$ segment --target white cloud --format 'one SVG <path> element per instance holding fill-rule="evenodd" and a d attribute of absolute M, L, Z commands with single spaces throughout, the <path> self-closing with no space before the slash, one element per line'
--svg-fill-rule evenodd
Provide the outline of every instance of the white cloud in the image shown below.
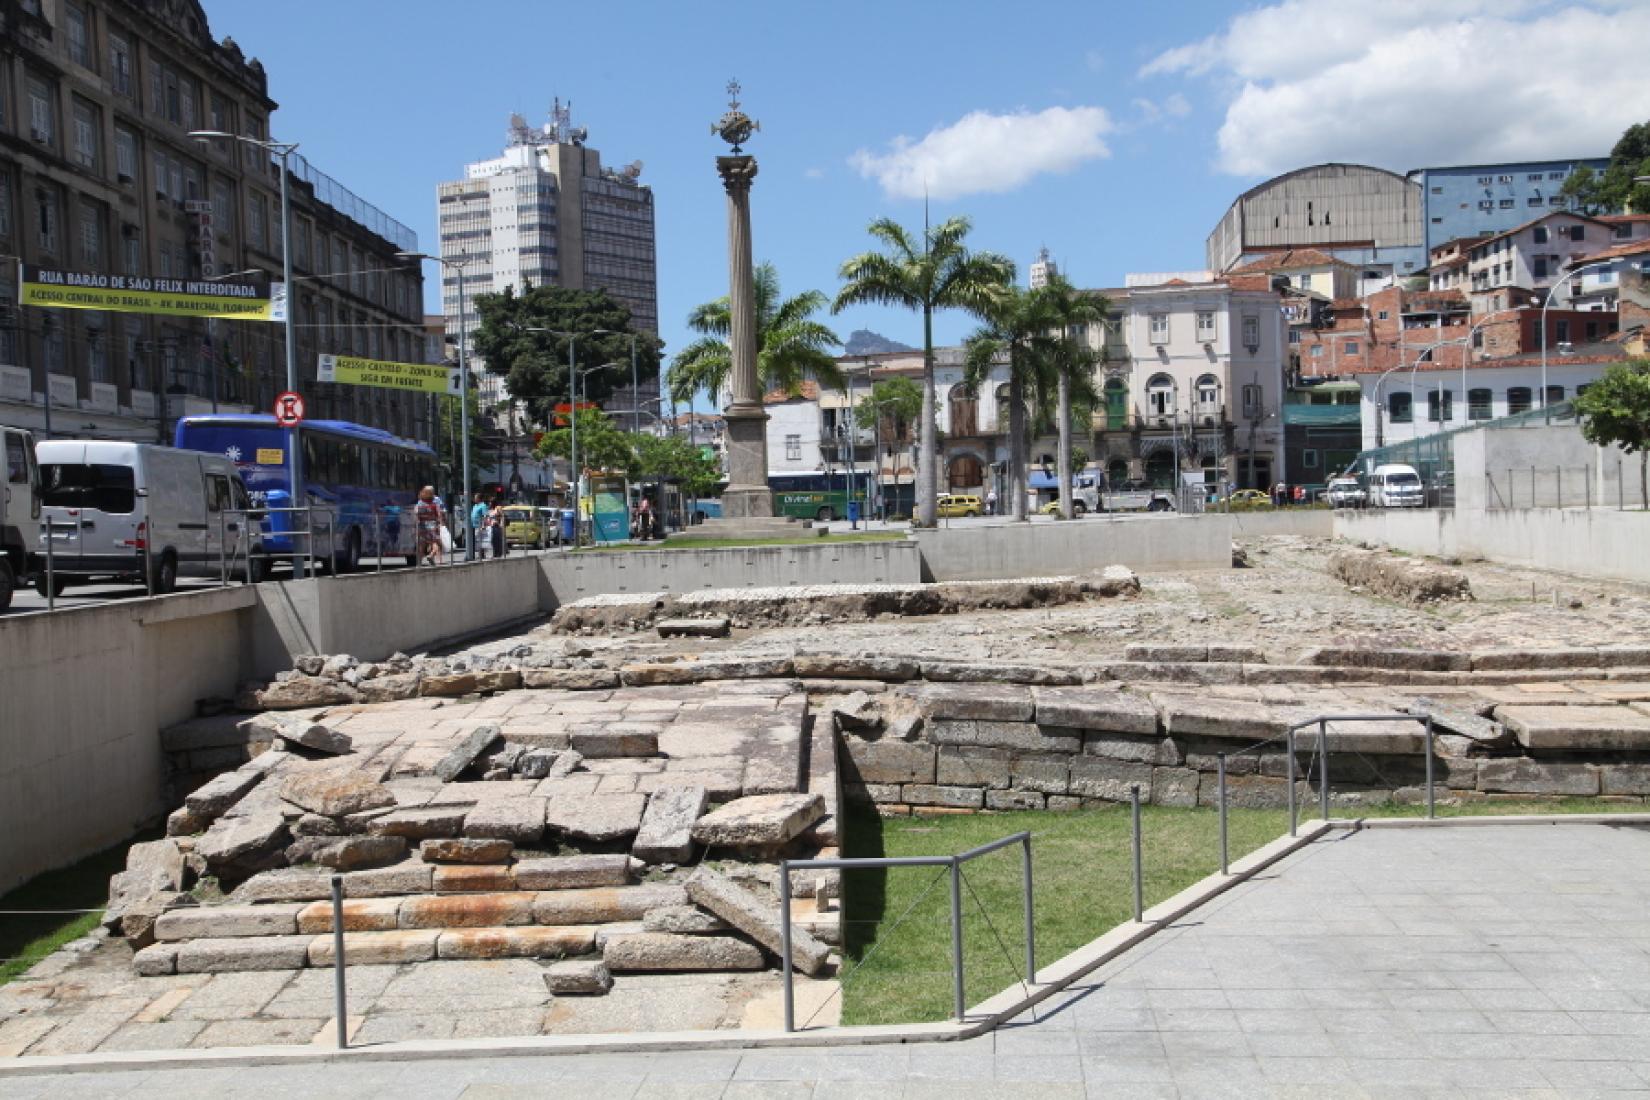
<path fill-rule="evenodd" d="M 1231 95 L 1218 138 L 1218 167 L 1238 175 L 1264 175 L 1329 160 L 1371 163 L 1399 170 L 1439 164 L 1605 155 L 1626 126 L 1643 117 L 1642 43 L 1650 39 L 1650 6 L 1606 0 L 1564 5 L 1547 0 L 1284 0 L 1237 16 L 1217 35 L 1162 52 L 1140 69 L 1140 76 L 1208 76 Z"/>
<path fill-rule="evenodd" d="M 1133 99 L 1131 103 L 1138 113 L 1141 121 L 1148 124 L 1155 123 L 1165 118 L 1182 118 L 1191 112 L 1191 105 L 1185 96 L 1177 92 L 1170 95 L 1160 102 L 1141 97 Z"/>
<path fill-rule="evenodd" d="M 810 180 L 816 180 L 824 177 L 825 173 L 824 168 L 813 166 L 804 170 L 804 177 Z"/>
<path fill-rule="evenodd" d="M 998 114 L 981 111 L 971 112 L 949 126 L 937 128 L 915 141 L 904 135 L 894 138 L 884 152 L 861 149 L 849 156 L 849 164 L 865 177 L 876 180 L 890 197 L 913 198 L 927 194 L 940 199 L 1016 189 L 1040 174 L 1069 172 L 1085 161 L 1110 155 L 1103 136 L 1115 128 L 1105 109 L 1087 106 L 1070 108 L 1052 107 L 1036 113 L 1026 111 Z"/>

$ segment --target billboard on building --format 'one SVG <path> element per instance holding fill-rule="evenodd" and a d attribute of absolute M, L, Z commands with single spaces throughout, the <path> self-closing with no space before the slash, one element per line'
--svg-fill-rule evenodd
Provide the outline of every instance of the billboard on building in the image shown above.
<path fill-rule="evenodd" d="M 459 396 L 461 389 L 458 370 L 437 364 L 401 363 L 338 355 L 323 354 L 318 357 L 317 381 L 388 388 L 443 395 Z"/>
<path fill-rule="evenodd" d="M 262 280 L 203 280 L 159 278 L 67 271 L 23 264 L 21 270 L 19 304 L 23 306 L 279 322 L 285 319 L 285 287 Z"/>

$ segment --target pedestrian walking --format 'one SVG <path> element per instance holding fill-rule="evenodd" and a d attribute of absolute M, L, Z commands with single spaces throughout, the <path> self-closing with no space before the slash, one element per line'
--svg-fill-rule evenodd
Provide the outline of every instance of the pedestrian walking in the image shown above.
<path fill-rule="evenodd" d="M 1304 486 L 1297 484 L 1293 489 L 1293 501 L 1295 505 L 1299 506 L 1304 504 L 1306 495 Z"/>
<path fill-rule="evenodd" d="M 470 511 L 470 530 L 467 534 L 467 538 L 473 538 L 475 545 L 473 556 L 478 560 L 483 558 L 488 545 L 488 540 L 482 536 L 488 512 L 488 508 L 483 494 L 477 491 L 473 498 L 473 504 Z"/>
<path fill-rule="evenodd" d="M 433 486 L 426 486 L 421 489 L 414 511 L 417 541 L 417 558 L 421 565 L 438 565 L 442 546 L 441 536 L 445 518 L 443 510 L 437 500 Z"/>
<path fill-rule="evenodd" d="M 650 498 L 644 495 L 641 499 L 638 512 L 638 520 L 639 536 L 643 541 L 656 538 L 655 522 L 656 517 L 653 511 Z"/>
<path fill-rule="evenodd" d="M 997 495 L 995 489 L 993 488 L 988 491 L 986 500 L 987 512 L 988 515 L 995 515 L 997 506 Z"/>
<path fill-rule="evenodd" d="M 487 531 L 492 551 L 492 556 L 496 559 L 504 557 L 507 551 L 505 532 L 506 520 L 502 503 L 496 500 L 486 514 Z"/>

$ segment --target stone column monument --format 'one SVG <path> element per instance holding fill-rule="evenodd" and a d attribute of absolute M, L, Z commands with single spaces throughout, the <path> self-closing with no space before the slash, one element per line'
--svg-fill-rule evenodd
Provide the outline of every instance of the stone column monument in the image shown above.
<path fill-rule="evenodd" d="M 731 321 L 731 400 L 724 410 L 729 483 L 722 496 L 723 516 L 728 519 L 759 519 L 773 517 L 772 498 L 767 483 L 766 415 L 757 369 L 757 339 L 753 282 L 749 195 L 758 168 L 754 157 L 742 153 L 741 147 L 760 126 L 740 110 L 738 81 L 729 82 L 730 107 L 712 129 L 732 146 L 732 155 L 717 157 L 717 167 L 727 193 Z"/>

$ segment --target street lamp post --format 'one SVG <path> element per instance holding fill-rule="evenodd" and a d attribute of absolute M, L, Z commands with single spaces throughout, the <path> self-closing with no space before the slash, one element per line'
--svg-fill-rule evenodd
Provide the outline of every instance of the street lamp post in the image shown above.
<path fill-rule="evenodd" d="M 463 514 L 466 530 L 466 562 L 475 560 L 475 530 L 470 499 L 472 488 L 470 433 L 468 406 L 470 383 L 467 353 L 467 314 L 465 294 L 465 267 L 477 259 L 468 254 L 450 258 L 417 252 L 401 251 L 396 254 L 398 258 L 438 263 L 444 271 L 450 267 L 457 271 L 459 326 L 459 340 L 458 347 L 460 378 L 461 475 L 463 484 L 459 497 L 458 506 Z"/>
<path fill-rule="evenodd" d="M 1543 302 L 1540 329 L 1541 357 L 1541 404 L 1544 422 L 1549 419 L 1547 412 L 1549 405 L 1547 374 L 1548 342 L 1547 314 L 1554 296 L 1565 283 L 1588 270 L 1612 265 L 1612 261 L 1598 261 L 1576 267 L 1557 280 L 1549 290 Z"/>
<path fill-rule="evenodd" d="M 196 130 L 188 134 L 198 141 L 219 140 L 236 141 L 262 149 L 277 156 L 281 164 L 279 200 L 281 213 L 282 261 L 283 292 L 285 296 L 284 325 L 286 386 L 289 392 L 298 392 L 296 363 L 295 320 L 297 297 L 293 290 L 289 177 L 291 155 L 299 148 L 298 143 L 280 142 L 215 130 Z M 290 502 L 295 509 L 306 506 L 309 498 L 302 479 L 301 437 L 299 427 L 287 428 L 288 456 L 288 473 L 291 493 Z M 292 563 L 295 578 L 304 576 L 305 561 L 294 540 Z M 308 534 L 313 552 L 314 535 L 312 529 Z M 295 510 L 292 514 L 295 525 L 297 514 Z"/>

